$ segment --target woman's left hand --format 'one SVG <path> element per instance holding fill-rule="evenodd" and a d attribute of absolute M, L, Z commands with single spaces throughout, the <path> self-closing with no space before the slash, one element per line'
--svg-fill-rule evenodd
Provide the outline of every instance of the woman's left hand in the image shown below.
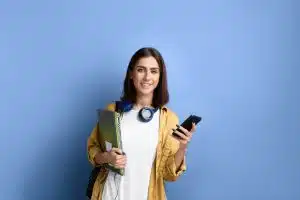
<path fill-rule="evenodd" d="M 177 126 L 177 129 L 173 129 L 174 133 L 178 136 L 174 136 L 174 135 L 172 136 L 180 142 L 180 146 L 179 149 L 186 149 L 186 148 L 192 137 L 194 132 L 196 131 L 196 126 L 194 122 L 192 125 L 192 127 L 191 131 L 189 131 L 183 127 L 179 125 L 175 125 Z M 182 132 L 178 131 L 181 130 Z"/>

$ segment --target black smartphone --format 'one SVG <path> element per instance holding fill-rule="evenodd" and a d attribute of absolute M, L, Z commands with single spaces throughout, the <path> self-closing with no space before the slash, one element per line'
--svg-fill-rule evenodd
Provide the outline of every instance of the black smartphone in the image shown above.
<path fill-rule="evenodd" d="M 189 117 L 185 119 L 183 123 L 180 125 L 189 131 L 192 129 L 192 123 L 195 123 L 196 126 L 202 119 L 200 116 L 194 115 L 190 115 Z M 173 132 L 173 136 L 174 136 L 178 137 L 176 133 Z M 179 129 L 179 128 L 175 129 L 178 130 L 182 133 L 184 133 L 180 130 Z"/>

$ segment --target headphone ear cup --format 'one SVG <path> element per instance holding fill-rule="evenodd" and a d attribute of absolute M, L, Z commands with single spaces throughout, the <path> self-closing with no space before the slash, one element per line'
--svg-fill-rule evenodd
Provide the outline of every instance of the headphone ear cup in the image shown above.
<path fill-rule="evenodd" d="M 147 108 L 142 108 L 139 112 L 139 119 L 143 122 L 148 122 L 152 120 L 154 114 L 157 110 L 157 108 L 153 109 L 149 108 L 145 107 Z"/>

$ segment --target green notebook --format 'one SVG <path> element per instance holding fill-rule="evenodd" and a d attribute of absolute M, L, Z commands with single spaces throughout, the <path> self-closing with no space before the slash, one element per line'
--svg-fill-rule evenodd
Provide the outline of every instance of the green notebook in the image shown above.
<path fill-rule="evenodd" d="M 118 148 L 122 150 L 123 151 L 121 138 L 120 119 L 120 115 L 118 112 L 101 109 L 97 109 L 97 113 L 99 128 L 99 138 L 103 144 L 103 145 L 106 149 L 105 150 L 109 152 L 111 148 Z M 125 170 L 116 168 L 110 164 L 105 164 L 104 166 L 109 169 L 123 176 Z"/>

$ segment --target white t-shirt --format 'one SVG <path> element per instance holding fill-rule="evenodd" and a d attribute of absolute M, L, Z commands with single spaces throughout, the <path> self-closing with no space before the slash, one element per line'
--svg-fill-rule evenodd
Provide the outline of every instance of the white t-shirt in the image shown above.
<path fill-rule="evenodd" d="M 152 166 L 155 158 L 159 132 L 159 111 L 155 112 L 153 119 L 149 122 L 142 122 L 138 120 L 138 110 L 134 110 L 124 113 L 121 122 L 121 131 L 123 150 L 126 154 L 127 158 L 127 164 L 125 170 L 125 175 L 121 176 L 111 171 L 109 173 L 104 188 L 102 198 L 104 200 L 146 200 L 148 196 L 148 188 Z"/>

